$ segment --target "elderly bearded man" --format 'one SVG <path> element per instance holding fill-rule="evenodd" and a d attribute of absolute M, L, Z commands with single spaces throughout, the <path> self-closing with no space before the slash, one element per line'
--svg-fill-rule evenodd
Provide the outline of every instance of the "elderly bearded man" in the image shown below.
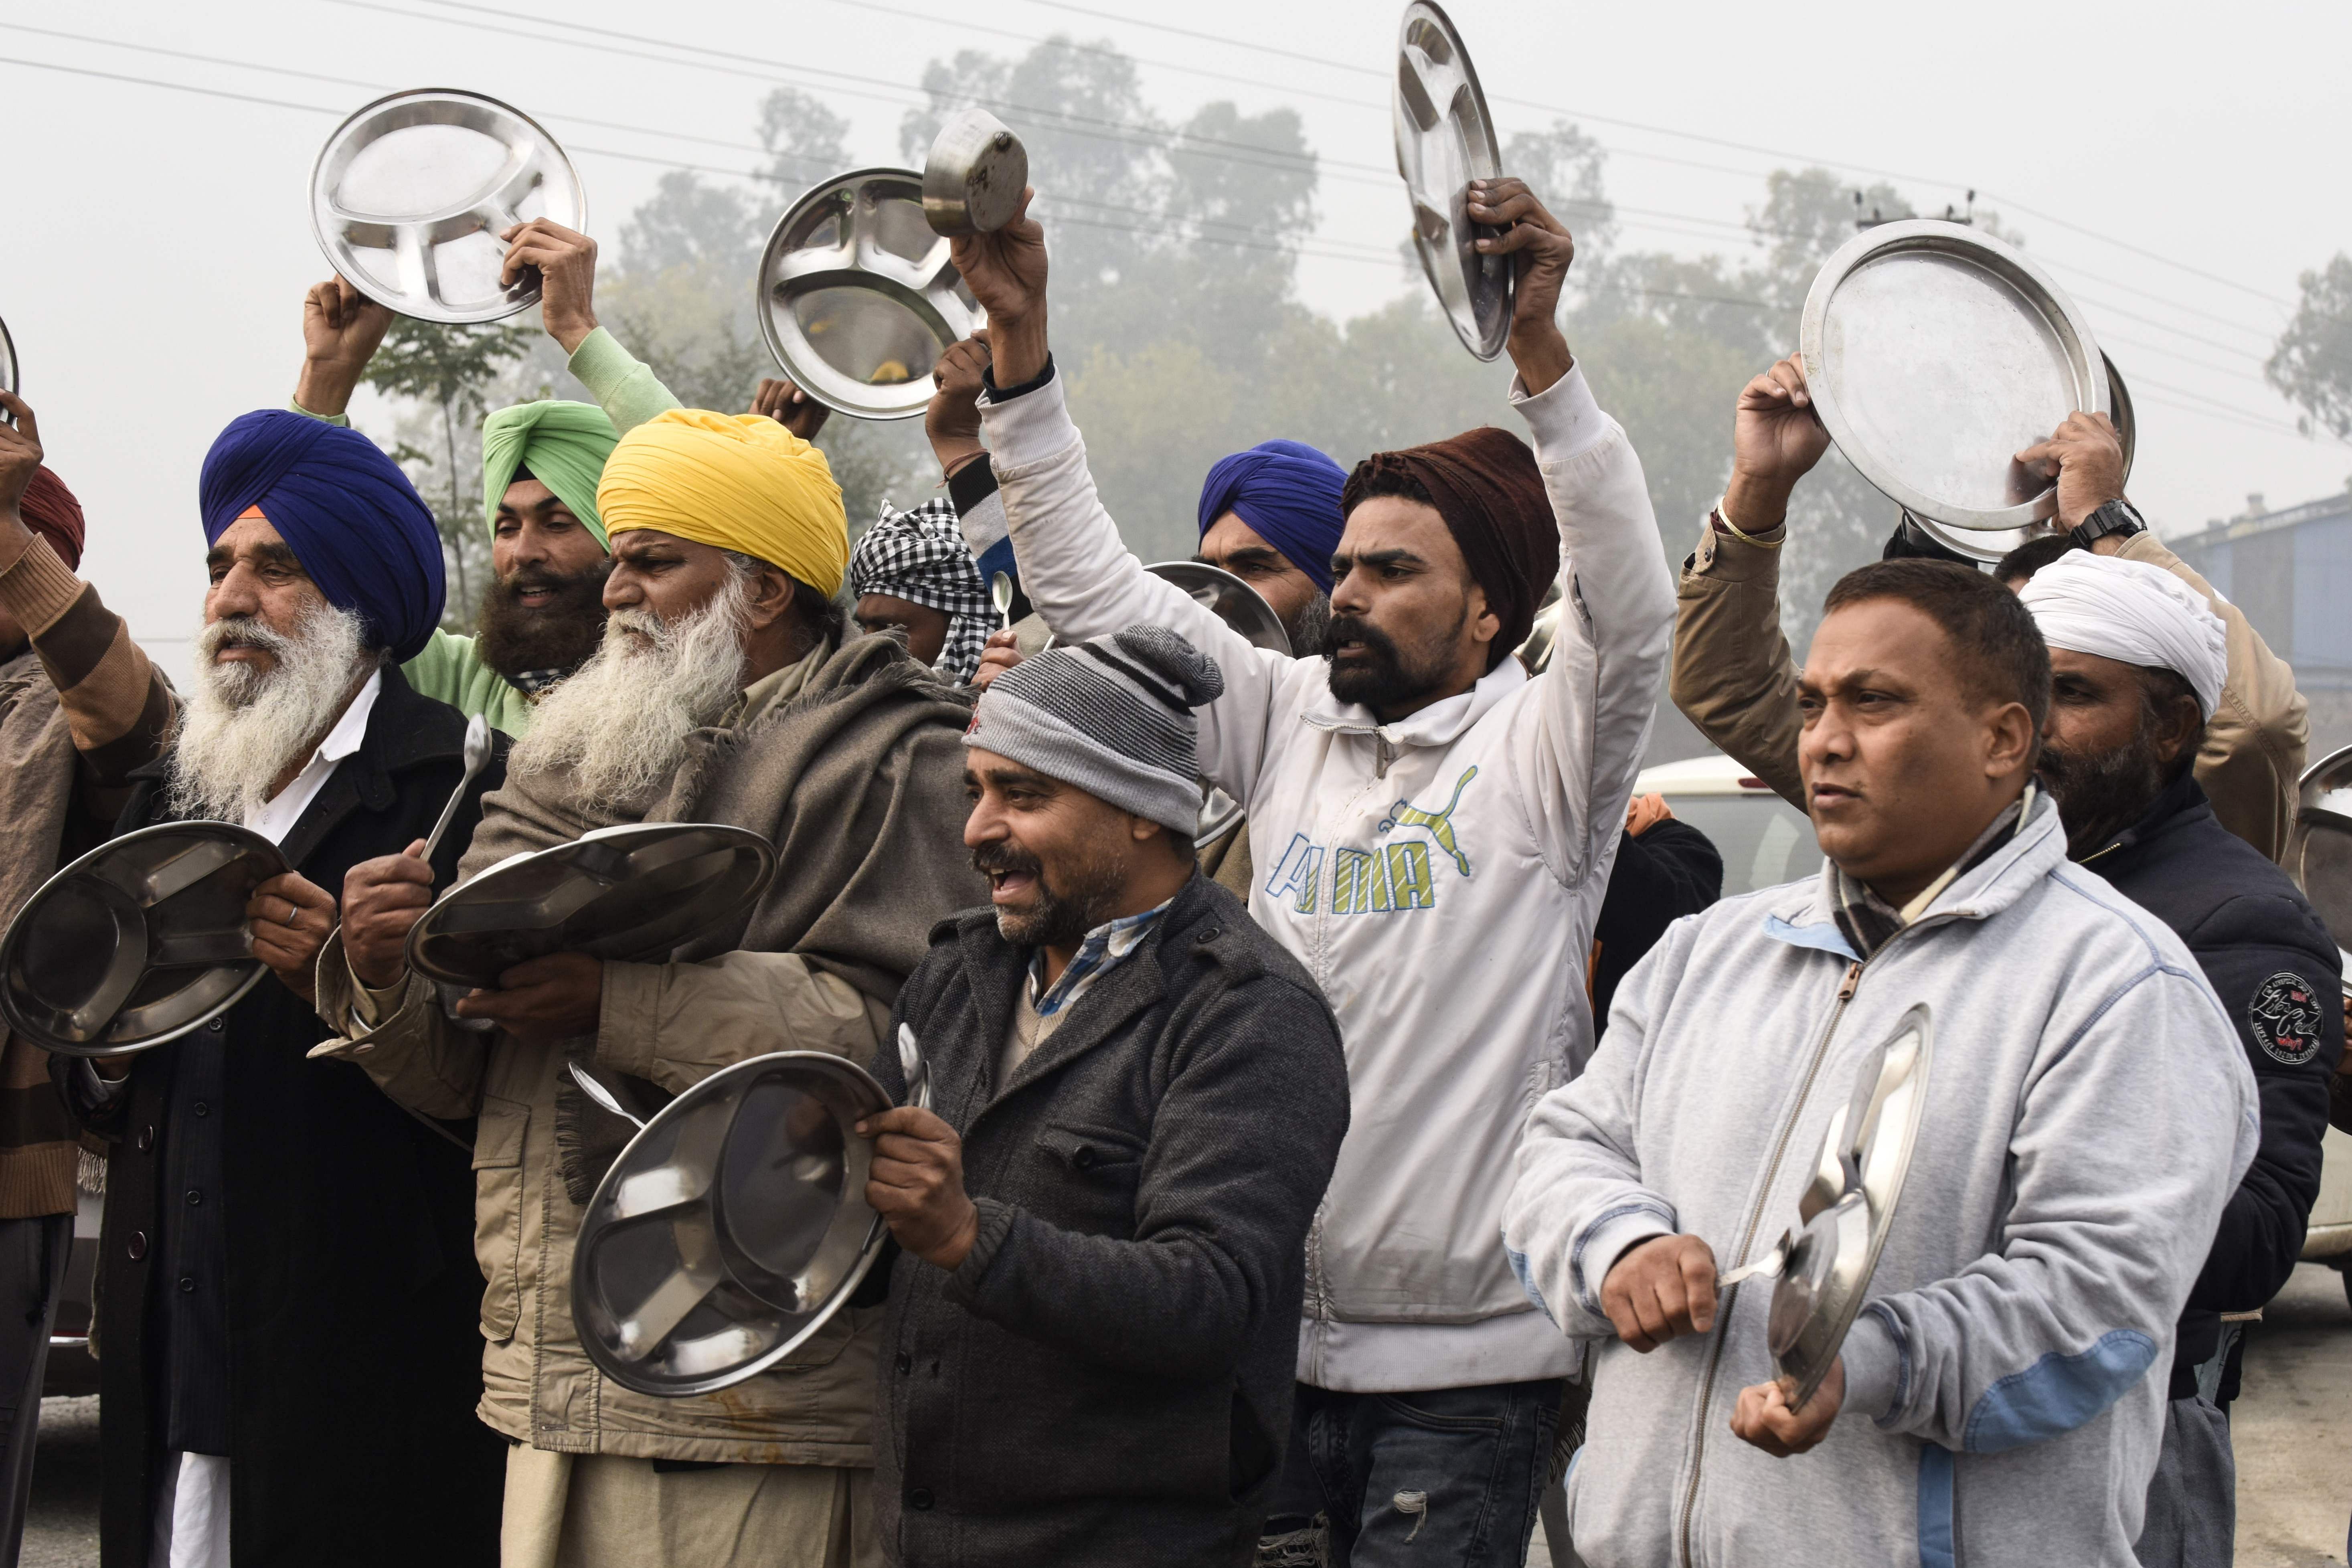
<path fill-rule="evenodd" d="M 1479 244 L 1517 265 L 1513 404 L 1535 429 L 1538 453 L 1494 427 L 1366 460 L 1348 479 L 1329 625 L 1318 657 L 1282 659 L 1253 646 L 1129 554 L 1098 500 L 1047 348 L 1045 235 L 1025 215 L 994 234 L 956 240 L 957 267 L 990 313 L 993 369 L 982 413 L 1025 587 L 1056 633 L 1083 638 L 1145 621 L 1175 629 L 1220 664 L 1226 689 L 1201 715 L 1202 771 L 1249 810 L 1256 866 L 1250 913 L 1310 971 L 1332 1002 L 1348 1048 L 1354 1120 L 1312 1237 L 1290 1453 L 1273 1515 L 1295 1537 L 1328 1516 L 1335 1560 L 1365 1568 L 1438 1554 L 1466 1564 L 1518 1563 L 1525 1552 L 1563 1390 L 1580 1356 L 1528 1301 L 1496 1244 L 1513 1151 L 1536 1098 L 1573 1073 L 1592 1040 L 1583 965 L 1665 658 L 1672 595 L 1637 458 L 1623 431 L 1597 407 L 1553 318 L 1574 242 L 1517 180 L 1472 184 L 1469 211 L 1504 232 Z M 1533 679 L 1512 655 L 1553 580 L 1573 605 L 1549 669 Z"/>
<path fill-rule="evenodd" d="M 2252 1162 L 2261 1104 L 2229 1016 L 2177 935 L 2101 879 L 2068 862 L 2061 814 L 2032 782 L 2050 697 L 2050 655 L 2026 607 L 1987 576 L 1948 563 L 1890 560 L 1851 574 L 1832 589 L 1804 668 L 1801 765 L 1825 864 L 1819 879 L 1748 894 L 1678 922 L 1621 988 L 1608 1031 L 1582 1077 L 1542 1101 L 1521 1151 L 1504 1234 L 1529 1291 L 1570 1335 L 1599 1339 L 1587 1444 L 1567 1483 L 1575 1550 L 1588 1564 L 2056 1563 L 2128 1568 L 2166 1420 L 2162 1366 L 2230 1191 Z M 1866 1056 L 1915 1003 L 1932 1008 L 1935 1047 L 1910 1173 L 1864 1309 L 1820 1390 L 1792 1411 L 1769 1353 L 1770 1282 L 1749 1280 L 1718 1295 L 1717 1271 L 1756 1260 L 1796 1215 L 1828 1127 Z"/>
<path fill-rule="evenodd" d="M 256 890 L 254 951 L 277 973 L 210 1026 L 124 1062 L 75 1063 L 64 1079 L 74 1108 L 112 1144 L 98 1284 L 105 1467 L 101 1547 L 108 1568 L 194 1564 L 491 1563 L 495 1550 L 499 1449 L 469 1421 L 478 1279 L 466 1263 L 474 1185 L 460 1142 L 388 1104 L 356 1068 L 305 1059 L 321 1033 L 310 1005 L 314 960 L 338 913 L 332 896 L 348 868 L 419 837 L 461 779 L 464 719 L 410 689 L 396 666 L 421 647 L 443 608 L 443 556 L 430 514 L 391 459 L 360 435 L 276 410 L 232 423 L 207 455 L 199 489 L 210 578 L 192 689 L 168 752 L 137 770 L 123 830 L 193 816 L 238 822 L 278 843 L 296 870 Z M 473 783 L 435 870 L 446 879 L 499 767 Z"/>
<path fill-rule="evenodd" d="M 934 1108 L 889 1110 L 863 1128 L 878 1135 L 867 1194 L 906 1252 L 891 1264 L 878 1521 L 891 1559 L 904 1568 L 1241 1564 L 1250 1560 L 1287 1438 L 1305 1238 L 1348 1121 L 1347 1073 L 1335 1020 L 1305 970 L 1195 867 L 1190 835 L 1197 812 L 1194 710 L 1221 689 L 1217 669 L 1173 632 L 1142 626 L 1040 655 L 990 686 L 965 739 L 972 861 L 991 878 L 993 904 L 941 923 L 897 1012 L 929 1062 Z M 896 1048 L 883 1049 L 876 1070 L 893 1089 L 902 1087 Z"/>
<path fill-rule="evenodd" d="M 537 697 L 587 660 L 604 635 L 602 584 L 609 565 L 607 534 L 595 500 L 600 474 L 621 434 L 681 403 L 597 321 L 593 303 L 597 247 L 591 237 L 542 218 L 509 229 L 503 275 L 510 285 L 530 268 L 541 274 L 542 324 L 565 353 L 567 368 L 598 399 L 595 405 L 546 398 L 496 410 L 482 426 L 483 500 L 495 579 L 481 597 L 474 637 L 437 630 L 403 672 L 415 688 L 518 736 L 527 730 Z M 310 289 L 303 310 L 304 358 L 292 410 L 341 426 L 394 315 L 338 276 Z M 828 414 L 788 382 L 762 382 L 753 411 L 769 414 L 804 438 L 813 437 Z"/>
<path fill-rule="evenodd" d="M 614 544 L 605 637 L 595 658 L 544 700 L 460 872 L 618 823 L 651 820 L 730 822 L 773 841 L 784 868 L 746 923 L 677 951 L 667 963 L 607 963 L 573 952 L 527 963 L 457 1007 L 500 1026 L 488 1037 L 453 1029 L 423 979 L 404 972 L 401 943 L 429 898 L 424 867 L 406 857 L 361 866 L 348 880 L 341 941 L 321 962 L 320 1014 L 348 1037 L 320 1049 L 360 1062 L 393 1097 L 431 1116 L 479 1118 L 478 1253 L 488 1286 L 481 1305 L 484 1421 L 510 1442 L 504 1534 L 506 1568 L 660 1563 L 681 1568 L 871 1563 L 875 1312 L 844 1312 L 778 1370 L 706 1397 L 635 1395 L 604 1380 L 581 1349 L 566 1294 L 581 1206 L 630 1130 L 584 1100 L 565 1068 L 573 1059 L 642 1102 L 685 1089 L 723 1065 L 776 1048 L 827 1049 L 866 1061 L 880 1043 L 899 984 L 924 956 L 928 928 L 981 890 L 960 846 L 961 736 L 971 709 L 887 637 L 841 642 L 846 522 L 824 456 L 770 419 L 686 410 L 665 414 L 625 436 L 605 467 L 597 500 Z"/>

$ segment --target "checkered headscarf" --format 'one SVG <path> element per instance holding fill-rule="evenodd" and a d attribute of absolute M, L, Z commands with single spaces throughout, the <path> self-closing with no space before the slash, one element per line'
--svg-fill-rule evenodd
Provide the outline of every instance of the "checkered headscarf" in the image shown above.
<path fill-rule="evenodd" d="M 876 592 L 942 611 L 950 616 L 943 648 L 936 668 L 940 676 L 956 683 L 968 682 L 975 672 L 993 620 L 989 589 L 962 535 L 952 502 L 943 497 L 930 500 L 912 510 L 899 511 L 884 500 L 877 520 L 854 544 L 849 565 L 850 594 L 855 597 Z"/>

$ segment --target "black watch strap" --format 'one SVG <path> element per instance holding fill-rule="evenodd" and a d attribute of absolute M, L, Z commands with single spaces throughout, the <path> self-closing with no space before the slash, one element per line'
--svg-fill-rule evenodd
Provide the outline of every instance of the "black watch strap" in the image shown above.
<path fill-rule="evenodd" d="M 2147 531 L 2145 521 L 2134 507 L 2124 498 L 2116 498 L 2105 503 L 2092 512 L 2070 532 L 2075 544 L 2086 547 L 2099 538 L 2114 535 L 2126 538 Z"/>

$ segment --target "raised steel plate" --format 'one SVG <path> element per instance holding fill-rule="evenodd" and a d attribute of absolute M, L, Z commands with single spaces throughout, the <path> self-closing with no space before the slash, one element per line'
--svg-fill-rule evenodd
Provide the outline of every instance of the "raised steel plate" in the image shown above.
<path fill-rule="evenodd" d="M 8 332 L 4 320 L 0 321 L 0 386 L 12 394 L 21 395 L 19 365 L 12 337 Z"/>
<path fill-rule="evenodd" d="M 1443 9 L 1430 0 L 1411 0 L 1401 20 L 1393 116 L 1397 163 L 1412 205 L 1413 244 L 1442 310 L 1465 345 L 1480 360 L 1492 361 L 1505 347 L 1515 298 L 1515 270 L 1508 257 L 1478 254 L 1473 241 L 1501 231 L 1471 222 L 1466 212 L 1466 187 L 1472 179 L 1497 177 L 1502 172 L 1494 122 L 1461 37 Z"/>
<path fill-rule="evenodd" d="M 922 177 L 922 201 L 927 222 L 937 234 L 950 237 L 992 232 L 1011 221 L 1028 182 L 1026 149 L 1015 134 L 992 114 L 975 105 L 963 110 L 942 125 L 927 156 Z"/>
<path fill-rule="evenodd" d="M 479 94 L 442 88 L 397 92 L 362 107 L 330 134 L 310 178 L 313 233 L 332 266 L 365 295 L 405 315 L 443 323 L 482 323 L 517 314 L 539 300 L 541 283 L 536 269 L 528 269 L 511 289 L 499 282 L 507 247 L 499 236 L 517 223 L 542 216 L 574 230 L 586 225 L 585 192 L 569 159 L 550 133 L 520 110 Z"/>
<path fill-rule="evenodd" d="M 1959 554 L 1984 563 L 1995 563 L 2013 549 L 2032 540 L 2062 532 L 2055 517 L 2021 528 L 1991 531 L 1952 528 L 1915 515 L 1913 520 L 1927 535 Z M 2127 387 L 2110 357 L 2101 354 L 2107 380 L 2112 419 L 2122 445 L 2123 479 L 2127 482 L 2136 454 L 2136 414 Z"/>
<path fill-rule="evenodd" d="M 506 859 L 441 896 L 412 929 L 405 946 L 408 964 L 436 981 L 462 986 L 490 986 L 504 971 L 530 959 L 569 951 L 624 962 L 654 958 L 722 925 L 751 907 L 774 876 L 777 857 L 766 837 L 738 826 L 704 824 L 630 824 L 599 830 L 565 844 Z"/>
<path fill-rule="evenodd" d="M 1825 262 L 1808 293 L 1800 342 L 1809 390 L 1822 424 L 1863 477 L 1918 518 L 1965 531 L 2023 530 L 2055 514 L 2056 487 L 2016 464 L 2013 454 L 2044 438 L 2073 411 L 2111 412 L 2107 376 L 2086 319 L 2051 279 L 2019 251 L 1970 227 L 1938 219 L 1888 222 L 1855 236 Z"/>
<path fill-rule="evenodd" d="M 680 1396 L 711 1392 L 748 1379 L 781 1362 L 824 1327 L 862 1281 L 881 1248 L 887 1229 L 864 1200 L 872 1144 L 853 1131 L 857 1121 L 891 1104 L 871 1076 L 852 1062 L 824 1053 L 787 1051 L 743 1060 L 703 1080 L 653 1116 L 606 1173 L 582 1217 L 572 1273 L 572 1310 L 583 1346 L 604 1373 L 639 1394 Z"/>
<path fill-rule="evenodd" d="M 2284 862 L 2347 956 L 2346 973 L 2352 977 L 2352 745 L 2335 751 L 2309 766 L 2299 783 L 2299 806 Z"/>
<path fill-rule="evenodd" d="M 211 820 L 161 824 L 122 836 L 78 858 L 38 889 L 17 913 L 0 942 L 0 1013 L 11 1028 L 52 1051 L 77 1057 L 119 1056 L 149 1049 L 198 1028 L 235 1004 L 263 977 L 267 967 L 252 955 L 246 905 L 257 885 L 289 869 L 276 844 L 241 826 Z"/>
<path fill-rule="evenodd" d="M 982 323 L 982 313 L 951 262 L 949 243 L 926 219 L 923 177 L 909 169 L 874 168 L 853 171 L 813 187 L 785 212 L 768 241 L 756 279 L 758 321 L 771 352 L 794 384 L 829 407 L 856 418 L 887 420 L 919 416 L 934 393 L 929 373 L 940 353 Z"/>
<path fill-rule="evenodd" d="M 1827 1374 L 1859 1310 L 1885 1244 L 1916 1140 L 1932 1063 L 1932 1020 L 1926 1004 L 1907 1009 L 1888 1037 L 1864 1056 L 1848 1104 L 1833 1116 L 1812 1182 L 1800 1202 L 1801 1226 L 1784 1241 L 1789 1257 L 1777 1279 L 1769 1316 L 1768 1342 L 1781 1376 L 1793 1384 L 1789 1403 L 1801 1408 Z"/>

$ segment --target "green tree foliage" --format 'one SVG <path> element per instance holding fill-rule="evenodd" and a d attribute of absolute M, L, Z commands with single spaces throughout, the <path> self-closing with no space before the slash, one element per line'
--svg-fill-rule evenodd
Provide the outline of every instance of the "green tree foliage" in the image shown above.
<path fill-rule="evenodd" d="M 2322 427 L 2342 440 L 2352 441 L 2352 258 L 2339 252 L 2323 270 L 2306 271 L 2300 278 L 2302 299 L 2294 314 L 2281 335 L 2264 369 L 2269 382 L 2305 410 L 2297 421 L 2306 434 Z"/>

